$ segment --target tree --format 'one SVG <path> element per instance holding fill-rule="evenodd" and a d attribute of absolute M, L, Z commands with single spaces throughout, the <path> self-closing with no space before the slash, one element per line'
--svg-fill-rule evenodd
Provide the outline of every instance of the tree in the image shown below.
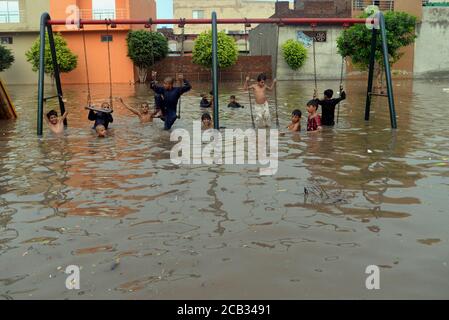
<path fill-rule="evenodd" d="M 15 59 L 10 49 L 7 48 L 2 45 L 0 45 L 0 72 L 2 72 L 7 69 L 11 66 Z"/>
<path fill-rule="evenodd" d="M 307 57 L 307 51 L 303 44 L 296 40 L 291 39 L 282 45 L 283 58 L 292 70 L 297 70 L 303 66 Z"/>
<path fill-rule="evenodd" d="M 59 69 L 61 73 L 68 73 L 77 68 L 78 57 L 68 48 L 67 43 L 63 37 L 59 33 L 54 35 L 54 39 L 56 51 L 57 58 Z M 28 63 L 29 61 L 32 65 L 32 70 L 36 72 L 39 70 L 40 46 L 40 37 L 33 43 L 32 47 L 25 53 Z M 53 79 L 54 75 L 54 72 L 52 59 L 48 37 L 46 37 L 45 52 L 45 73 L 50 75 Z"/>
<path fill-rule="evenodd" d="M 413 43 L 416 38 L 415 29 L 416 21 L 416 17 L 403 12 L 397 12 L 389 11 L 384 14 L 387 38 L 390 65 L 396 62 L 401 58 L 403 54 L 400 49 Z M 343 31 L 337 40 L 338 53 L 345 57 L 350 57 L 354 66 L 360 70 L 368 70 L 371 48 L 372 31 L 364 25 L 355 25 Z M 382 45 L 380 33 L 378 33 L 376 53 L 375 59 L 376 63 L 376 77 L 378 81 L 384 66 L 382 51 Z M 367 18 L 371 13 L 364 13 L 360 18 Z"/>
<path fill-rule="evenodd" d="M 229 67 L 233 65 L 237 62 L 238 56 L 238 50 L 237 45 L 234 38 L 228 35 L 224 32 L 219 32 L 217 41 L 218 47 L 218 63 L 220 68 L 225 68 Z M 212 66 L 212 31 L 205 31 L 199 35 L 195 42 L 193 50 L 193 55 L 192 59 L 193 63 L 209 68 L 213 67 Z"/>
<path fill-rule="evenodd" d="M 167 56 L 169 48 L 167 39 L 160 33 L 143 30 L 138 30 L 136 31 L 130 31 L 127 36 L 128 56 L 139 69 L 139 81 L 143 84 L 146 80 L 149 68 L 154 65 L 154 63 L 161 60 Z"/>

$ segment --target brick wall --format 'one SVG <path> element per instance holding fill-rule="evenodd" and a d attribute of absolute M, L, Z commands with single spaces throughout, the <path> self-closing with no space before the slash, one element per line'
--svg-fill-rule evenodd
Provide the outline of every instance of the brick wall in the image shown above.
<path fill-rule="evenodd" d="M 351 0 L 296 0 L 295 3 L 294 10 L 290 10 L 288 1 L 281 1 L 276 3 L 276 11 L 273 17 L 280 18 L 302 18 L 306 17 L 313 18 L 338 18 L 351 17 L 352 11 Z"/>
<path fill-rule="evenodd" d="M 187 80 L 194 81 L 211 81 L 211 71 L 207 69 L 192 63 L 192 56 L 185 56 L 183 57 L 168 57 L 154 65 L 154 70 L 158 72 L 158 80 L 168 76 L 175 77 L 177 73 L 182 73 Z M 244 81 L 246 74 L 253 78 L 257 77 L 258 74 L 265 73 L 269 79 L 272 77 L 271 56 L 240 56 L 236 64 L 229 68 L 219 70 L 219 75 L 220 81 Z"/>

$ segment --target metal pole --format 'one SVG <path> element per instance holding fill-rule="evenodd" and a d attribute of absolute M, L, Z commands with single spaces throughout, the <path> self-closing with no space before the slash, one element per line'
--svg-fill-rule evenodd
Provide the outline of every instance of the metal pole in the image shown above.
<path fill-rule="evenodd" d="M 387 39 L 385 21 L 384 16 L 382 12 L 379 12 L 379 19 L 380 27 L 382 42 L 382 46 L 386 77 L 387 87 L 390 115 L 391 127 L 395 130 L 397 127 L 396 116 L 392 82 L 391 71 L 389 60 L 388 46 Z"/>
<path fill-rule="evenodd" d="M 368 121 L 370 117 L 371 95 L 373 86 L 374 68 L 375 61 L 375 57 L 377 42 L 377 30 L 375 26 L 373 25 L 372 33 L 371 48 L 370 59 L 369 68 L 368 83 L 366 100 L 365 115 L 365 120 Z"/>
<path fill-rule="evenodd" d="M 42 137 L 43 131 L 43 117 L 44 95 L 45 68 L 45 34 L 47 22 L 50 18 L 49 13 L 43 13 L 41 17 L 40 28 L 40 48 L 39 67 L 38 90 L 38 99 L 37 122 L 37 135 Z"/>
<path fill-rule="evenodd" d="M 281 23 L 284 25 L 306 25 L 315 24 L 319 25 L 326 24 L 365 24 L 367 19 L 361 18 L 258 18 L 254 19 L 240 18 L 235 19 L 217 19 L 217 24 L 242 24 L 246 23 L 251 24 L 266 24 Z M 211 19 L 183 19 L 153 19 L 150 23 L 148 19 L 111 19 L 111 23 L 118 25 L 132 25 L 139 24 L 143 25 L 174 24 L 179 24 L 181 20 L 183 24 L 196 25 L 207 24 L 211 24 Z M 106 21 L 102 20 L 83 19 L 83 25 L 104 25 Z M 58 20 L 50 20 L 48 24 L 51 25 L 64 25 L 68 22 L 64 19 Z"/>
<path fill-rule="evenodd" d="M 217 27 L 217 15 L 215 11 L 212 14 L 212 73 L 213 79 L 214 113 L 214 128 L 219 130 L 219 112 L 218 91 L 218 45 L 217 40 L 218 36 Z"/>
<path fill-rule="evenodd" d="M 50 24 L 47 28 L 49 40 L 49 44 L 51 52 L 52 60 L 53 64 L 54 76 L 57 89 L 59 104 L 60 108 L 61 116 L 65 113 L 65 107 L 63 99 L 63 94 L 61 82 L 60 78 L 60 74 L 59 65 L 58 66 L 56 51 L 52 27 Z M 64 125 L 67 126 L 67 119 L 64 120 Z"/>

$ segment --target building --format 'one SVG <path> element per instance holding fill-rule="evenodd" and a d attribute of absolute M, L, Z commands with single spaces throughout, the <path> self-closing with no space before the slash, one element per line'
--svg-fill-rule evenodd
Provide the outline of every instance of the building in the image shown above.
<path fill-rule="evenodd" d="M 299 80 L 314 79 L 314 70 L 312 56 L 312 47 L 307 48 L 309 58 L 300 70 L 294 71 L 289 68 L 282 57 L 281 45 L 289 39 L 298 39 L 299 35 L 303 33 L 311 37 L 317 36 L 316 47 L 317 73 L 318 79 L 339 79 L 341 70 L 342 58 L 338 53 L 336 40 L 343 30 L 343 25 L 328 25 L 318 26 L 313 30 L 311 26 L 306 25 L 294 26 L 281 26 L 279 30 L 279 37 L 276 25 L 260 25 L 249 33 L 250 55 L 272 55 L 273 70 L 279 80 Z M 347 18 L 359 16 L 368 5 L 378 5 L 382 11 L 390 10 L 401 11 L 416 15 L 420 21 L 422 14 L 422 0 L 335 0 L 331 1 L 325 0 L 296 0 L 293 9 L 289 8 L 289 3 L 285 1 L 276 2 L 276 11 L 272 17 L 281 18 L 305 17 L 328 18 Z M 416 43 L 403 49 L 404 56 L 392 67 L 393 74 L 405 77 L 413 77 L 414 65 L 414 54 Z M 359 73 L 352 69 L 350 61 L 346 64 L 346 73 L 356 77 Z M 277 46 L 272 44 L 277 42 Z"/>
<path fill-rule="evenodd" d="M 105 25 L 85 26 L 86 47 L 88 61 L 89 77 L 90 83 L 109 83 L 108 42 L 110 46 L 112 77 L 113 83 L 130 83 L 138 79 L 138 74 L 132 62 L 127 56 L 127 49 L 126 38 L 129 31 L 145 27 L 141 25 L 117 25 L 116 27 L 107 29 Z M 154 0 L 50 0 L 50 14 L 53 19 L 66 19 L 71 7 L 78 6 L 81 19 L 155 19 L 156 15 L 156 5 Z M 61 79 L 64 84 L 73 84 L 86 83 L 86 66 L 84 57 L 83 33 L 77 29 L 71 29 L 64 26 L 54 26 L 54 30 L 61 33 L 68 43 L 69 48 L 78 56 L 78 67 L 73 71 L 67 74 L 62 74 Z"/>
<path fill-rule="evenodd" d="M 290 4 L 288 1 L 282 1 L 276 2 L 275 14 L 271 17 L 294 18 L 301 18 L 305 17 L 314 18 L 332 18 L 330 17 L 341 18 L 351 17 L 351 0 L 295 0 L 294 3 L 293 9 L 289 8 Z"/>
<path fill-rule="evenodd" d="M 39 35 L 40 21 L 40 13 L 48 11 L 50 7 L 50 0 L 18 0 L 14 1 L 0 1 L 0 40 L 2 45 L 11 49 L 16 60 L 9 69 L 1 73 L 0 76 L 9 84 L 34 84 L 37 80 L 37 74 L 32 71 L 32 67 L 30 63 L 26 61 L 25 53 L 32 45 Z"/>
<path fill-rule="evenodd" d="M 195 19 L 210 18 L 213 11 L 216 11 L 219 19 L 232 18 L 269 18 L 275 11 L 275 2 L 267 0 L 266 1 L 252 0 L 173 0 L 173 15 L 175 19 L 185 18 L 188 19 Z M 235 25 L 218 25 L 219 31 L 225 31 L 228 33 L 245 33 L 245 25 L 241 24 Z M 185 25 L 185 32 L 189 34 L 198 34 L 204 31 L 212 29 L 207 25 Z M 175 26 L 174 32 L 177 34 L 181 33 L 179 26 Z"/>

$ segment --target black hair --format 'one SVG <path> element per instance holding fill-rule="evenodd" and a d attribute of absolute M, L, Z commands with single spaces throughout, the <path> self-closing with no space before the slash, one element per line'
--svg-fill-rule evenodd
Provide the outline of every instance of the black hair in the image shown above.
<path fill-rule="evenodd" d="M 328 89 L 324 91 L 324 95 L 330 99 L 330 97 L 331 99 L 334 93 L 332 89 Z"/>
<path fill-rule="evenodd" d="M 58 114 L 55 110 L 52 110 L 48 112 L 46 116 L 47 116 L 48 120 L 51 116 L 56 116 L 57 118 Z"/>
<path fill-rule="evenodd" d="M 201 119 L 202 121 L 206 119 L 211 120 L 211 117 L 209 113 L 203 113 Z"/>
<path fill-rule="evenodd" d="M 208 93 L 213 96 L 214 94 L 213 90 L 212 90 Z"/>
<path fill-rule="evenodd" d="M 318 108 L 318 102 L 315 100 L 310 100 L 307 104 L 307 106 L 312 106 L 316 108 L 317 110 Z"/>
<path fill-rule="evenodd" d="M 258 75 L 257 80 L 258 82 L 262 81 L 266 81 L 267 78 L 265 74 L 263 73 L 262 73 Z"/>
<path fill-rule="evenodd" d="M 235 99 L 236 98 L 235 95 L 231 95 L 230 98 L 231 99 Z"/>
<path fill-rule="evenodd" d="M 302 112 L 298 109 L 296 109 L 292 112 L 292 116 L 296 116 L 300 117 L 302 116 Z"/>

